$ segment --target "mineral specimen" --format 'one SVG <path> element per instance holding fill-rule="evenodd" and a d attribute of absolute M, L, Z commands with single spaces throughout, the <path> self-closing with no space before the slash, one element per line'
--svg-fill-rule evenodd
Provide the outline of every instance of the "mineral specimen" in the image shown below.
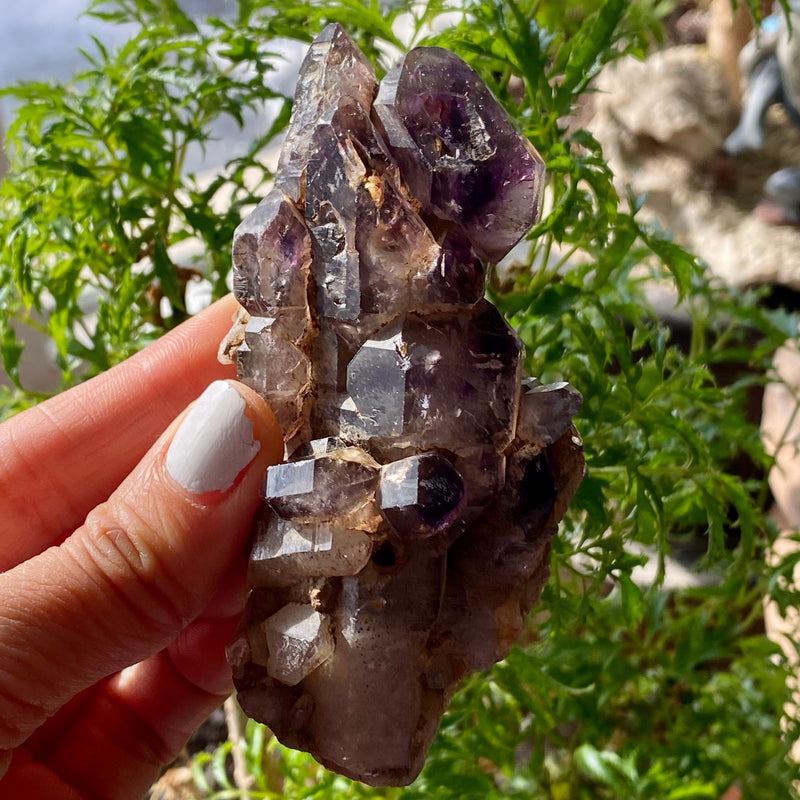
<path fill-rule="evenodd" d="M 407 784 L 418 774 L 449 698 L 467 671 L 488 668 L 507 653 L 547 578 L 550 541 L 584 471 L 581 444 L 572 423 L 582 397 L 566 383 L 547 385 L 522 377 L 523 347 L 517 335 L 484 297 L 484 263 L 498 261 L 530 229 L 539 215 L 543 182 L 543 161 L 514 126 L 474 70 L 446 49 L 415 48 L 379 85 L 368 61 L 338 25 L 329 25 L 315 41 L 302 65 L 292 118 L 273 189 L 237 230 L 233 250 L 235 292 L 245 311 L 228 344 L 241 378 L 269 401 L 285 431 L 288 459 L 265 474 L 263 508 L 256 520 L 249 575 L 252 589 L 238 637 L 228 650 L 240 702 L 247 714 L 266 723 L 285 744 L 307 750 L 329 768 L 374 785 Z"/>

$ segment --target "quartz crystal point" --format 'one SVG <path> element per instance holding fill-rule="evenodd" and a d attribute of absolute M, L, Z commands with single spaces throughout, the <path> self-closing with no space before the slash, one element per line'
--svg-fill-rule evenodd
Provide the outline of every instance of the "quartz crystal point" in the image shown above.
<path fill-rule="evenodd" d="M 403 785 L 417 777 L 448 700 L 467 671 L 487 668 L 507 654 L 547 579 L 550 542 L 583 475 L 582 447 L 572 422 L 582 397 L 565 382 L 546 385 L 523 377 L 524 348 L 517 335 L 484 296 L 484 268 L 507 253 L 539 218 L 543 180 L 543 160 L 520 134 L 475 71 L 453 54 L 439 48 L 415 48 L 379 84 L 368 61 L 338 25 L 329 25 L 312 45 L 301 69 L 294 108 L 273 189 L 236 231 L 233 249 L 234 288 L 244 310 L 227 344 L 242 379 L 271 403 L 285 432 L 288 460 L 268 470 L 264 482 L 264 504 L 256 519 L 248 577 L 252 588 L 238 636 L 228 650 L 240 702 L 247 714 L 265 723 L 289 746 L 305 749 L 333 770 L 374 785 Z"/>
<path fill-rule="evenodd" d="M 482 254 L 491 261 L 498 261 L 534 225 L 540 211 L 544 166 L 540 157 L 528 140 L 518 134 L 480 77 L 453 53 L 438 47 L 413 49 L 382 81 L 374 106 L 376 121 L 411 191 L 426 211 L 459 226 Z"/>

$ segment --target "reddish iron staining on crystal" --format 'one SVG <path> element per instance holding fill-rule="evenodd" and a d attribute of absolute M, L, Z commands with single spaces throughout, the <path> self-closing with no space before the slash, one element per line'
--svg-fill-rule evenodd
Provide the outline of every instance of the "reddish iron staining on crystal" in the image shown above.
<path fill-rule="evenodd" d="M 466 672 L 488 668 L 507 653 L 547 578 L 550 541 L 583 474 L 582 448 L 572 422 L 582 398 L 566 383 L 543 386 L 522 377 L 523 347 L 516 334 L 483 295 L 485 263 L 499 260 L 536 223 L 541 205 L 544 166 L 535 149 L 520 135 L 477 74 L 455 55 L 439 48 L 413 49 L 379 86 L 369 62 L 338 25 L 329 25 L 313 43 L 301 69 L 293 114 L 273 189 L 237 230 L 233 248 L 235 292 L 247 314 L 232 337 L 240 378 L 270 401 L 286 433 L 288 460 L 265 475 L 263 508 L 256 521 L 249 574 L 252 589 L 238 637 L 228 650 L 240 703 L 249 715 L 267 724 L 284 744 L 309 751 L 330 769 L 374 785 L 408 784 L 418 774 L 447 702 Z"/>

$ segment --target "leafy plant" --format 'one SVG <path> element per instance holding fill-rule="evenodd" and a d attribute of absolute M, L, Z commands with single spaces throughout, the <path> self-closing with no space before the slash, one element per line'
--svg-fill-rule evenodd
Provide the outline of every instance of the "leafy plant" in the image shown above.
<path fill-rule="evenodd" d="M 440 0 L 289 2 L 285 0 L 239 0 L 234 18 L 195 23 L 171 0 L 94 2 L 91 13 L 114 23 L 136 21 L 140 31 L 114 54 L 96 42 L 83 73 L 68 85 L 27 84 L 7 90 L 23 103 L 9 133 L 11 170 L 0 190 L 0 330 L 4 368 L 18 380 L 21 355 L 20 326 L 36 326 L 54 341 L 64 388 L 125 358 L 186 316 L 186 287 L 203 273 L 216 296 L 226 291 L 232 231 L 270 173 L 258 155 L 285 127 L 291 102 L 269 88 L 278 36 L 307 42 L 328 20 L 343 22 L 382 72 L 397 52 L 422 41 L 451 47 L 476 67 L 548 163 L 548 209 L 515 266 L 494 280 L 489 292 L 526 341 L 529 372 L 545 379 L 569 379 L 586 398 L 577 423 L 585 442 L 588 472 L 553 548 L 551 580 L 524 642 L 488 675 L 472 676 L 454 700 L 420 779 L 406 789 L 374 790 L 323 771 L 308 755 L 282 749 L 262 726 L 249 723 L 244 742 L 228 742 L 195 762 L 198 783 L 209 798 L 239 795 L 224 766 L 231 748 L 240 747 L 252 773 L 251 797 L 395 798 L 437 800 L 511 797 L 716 799 L 737 779 L 747 797 L 790 797 L 797 767 L 787 758 L 800 726 L 784 716 L 790 665 L 762 631 L 762 600 L 769 591 L 785 610 L 800 599 L 788 581 L 793 559 L 770 565 L 764 557 L 777 533 L 767 516 L 769 467 L 747 403 L 769 380 L 772 353 L 797 332 L 797 315 L 766 310 L 758 292 L 739 293 L 716 284 L 692 256 L 638 219 L 638 198 L 619 198 L 599 145 L 587 131 L 570 123 L 600 69 L 625 54 L 643 55 L 659 37 L 659 19 L 670 4 L 616 0 L 467 0 L 453 9 Z M 207 185 L 183 169 L 188 151 L 207 142 L 211 123 L 225 114 L 237 120 L 269 99 L 280 107 L 272 127 Z M 668 554 L 689 541 L 706 548 L 700 564 L 714 579 L 702 589 L 666 590 L 661 586 Z M 690 333 L 684 343 L 658 315 L 647 297 L 655 283 L 673 287 Z M 20 386 L 1 397 L 5 415 L 40 399 Z M 198 263 L 178 262 L 175 245 L 195 239 Z M 635 570 L 648 562 L 656 568 L 653 584 L 637 583 Z M 86 296 L 97 303 L 96 322 L 87 322 Z M 211 208 L 225 194 L 223 211 Z"/>

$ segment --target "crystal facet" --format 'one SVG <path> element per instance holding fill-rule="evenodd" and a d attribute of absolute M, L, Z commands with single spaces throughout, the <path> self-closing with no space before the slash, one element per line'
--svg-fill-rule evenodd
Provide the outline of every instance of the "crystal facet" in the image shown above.
<path fill-rule="evenodd" d="M 405 785 L 418 774 L 447 702 L 467 671 L 487 668 L 507 654 L 547 579 L 550 542 L 583 475 L 582 448 L 572 422 L 582 399 L 568 384 L 523 379 L 524 348 L 518 336 L 483 295 L 486 263 L 502 258 L 538 219 L 544 166 L 530 143 L 520 135 L 476 72 L 453 54 L 436 47 L 413 49 L 379 86 L 371 66 L 339 25 L 329 25 L 311 46 L 300 73 L 293 112 L 273 189 L 236 231 L 233 250 L 234 288 L 244 310 L 227 343 L 242 380 L 270 402 L 285 433 L 288 460 L 266 471 L 263 506 L 256 517 L 249 569 L 250 594 L 240 630 L 228 653 L 240 702 L 247 714 L 267 724 L 284 744 L 307 750 L 331 769 L 374 785 Z"/>

